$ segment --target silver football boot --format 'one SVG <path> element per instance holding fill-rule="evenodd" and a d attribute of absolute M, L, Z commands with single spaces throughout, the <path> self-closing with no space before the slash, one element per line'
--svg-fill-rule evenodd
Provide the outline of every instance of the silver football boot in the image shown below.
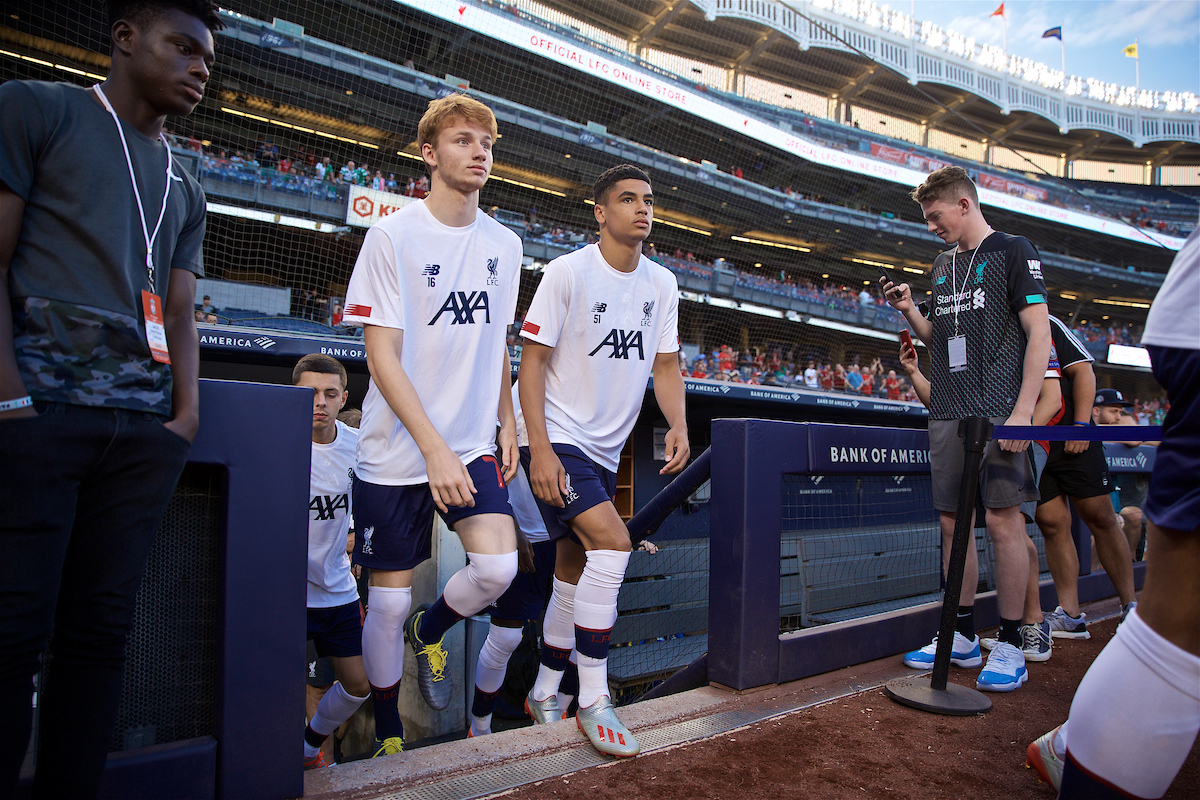
<path fill-rule="evenodd" d="M 598 751 L 620 758 L 636 756 L 640 751 L 640 746 L 637 740 L 618 718 L 608 696 L 602 696 L 591 706 L 587 708 L 580 707 L 576 715 L 577 725 Z"/>

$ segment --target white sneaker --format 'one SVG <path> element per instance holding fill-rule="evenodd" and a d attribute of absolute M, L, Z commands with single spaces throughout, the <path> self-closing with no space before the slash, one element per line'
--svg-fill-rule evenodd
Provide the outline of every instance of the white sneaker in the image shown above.
<path fill-rule="evenodd" d="M 1006 642 L 998 642 L 990 654 L 986 665 L 977 678 L 976 688 L 981 691 L 1004 692 L 1013 691 L 1023 685 L 1028 679 L 1028 673 L 1025 663 L 1025 657 L 1022 650 Z"/>
<path fill-rule="evenodd" d="M 964 668 L 971 668 L 980 666 L 983 662 L 980 651 L 980 645 L 978 637 L 969 638 L 956 631 L 954 635 L 954 641 L 951 657 L 951 664 Z M 903 662 L 906 666 L 917 669 L 932 669 L 935 659 L 938 639 L 935 635 L 932 643 L 918 650 L 910 651 L 904 655 Z"/>

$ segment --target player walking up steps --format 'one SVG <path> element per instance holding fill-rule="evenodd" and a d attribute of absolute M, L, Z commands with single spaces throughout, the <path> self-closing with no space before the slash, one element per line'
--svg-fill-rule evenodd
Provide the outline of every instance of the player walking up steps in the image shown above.
<path fill-rule="evenodd" d="M 515 474 L 518 459 L 505 334 L 508 321 L 514 319 L 522 254 L 521 239 L 478 209 L 478 192 L 489 176 L 497 127 L 489 108 L 465 95 L 453 95 L 431 102 L 418 127 L 418 142 L 433 179 L 429 196 L 382 219 L 368 231 L 348 288 L 344 323 L 363 326 L 371 381 L 364 404 L 352 497 L 357 531 L 354 562 L 370 569 L 369 610 L 363 632 L 363 656 L 373 695 L 381 753 L 399 752 L 402 730 L 395 700 L 403 670 L 403 634 L 416 652 L 419 685 L 425 701 L 436 710 L 446 708 L 451 696 L 442 637 L 456 622 L 485 608 L 507 589 L 517 571 L 516 537 L 505 482 Z M 448 580 L 443 597 L 410 615 L 412 570 L 430 557 L 434 506 L 463 542 L 470 563 Z M 495 459 L 497 418 L 502 465 Z"/>
<path fill-rule="evenodd" d="M 619 591 L 630 556 L 630 537 L 613 504 L 618 459 L 638 414 L 648 378 L 653 370 L 655 397 L 670 426 L 665 441 L 667 462 L 660 474 L 679 473 L 689 458 L 683 381 L 677 366 L 677 281 L 671 272 L 642 256 L 641 245 L 649 235 L 653 219 L 653 197 L 648 176 L 635 166 L 621 165 L 602 173 L 594 187 L 595 212 L 601 241 L 548 263 L 523 325 L 525 343 L 517 389 L 527 444 L 521 455 L 550 538 L 558 542 L 551 602 L 544 621 L 542 665 L 526 706 L 537 723 L 560 717 L 556 696 L 572 648 L 577 649 L 579 681 L 577 724 L 599 751 L 617 756 L 632 756 L 640 752 L 636 739 L 616 717 L 608 695 L 607 655 Z"/>

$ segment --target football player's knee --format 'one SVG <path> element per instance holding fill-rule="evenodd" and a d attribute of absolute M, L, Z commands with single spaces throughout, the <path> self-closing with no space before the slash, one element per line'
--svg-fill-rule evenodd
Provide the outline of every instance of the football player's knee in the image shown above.
<path fill-rule="evenodd" d="M 471 580 L 491 602 L 500 597 L 512 582 L 518 572 L 518 557 L 516 551 L 500 555 L 485 555 L 471 554 L 471 562 L 469 566 Z"/>

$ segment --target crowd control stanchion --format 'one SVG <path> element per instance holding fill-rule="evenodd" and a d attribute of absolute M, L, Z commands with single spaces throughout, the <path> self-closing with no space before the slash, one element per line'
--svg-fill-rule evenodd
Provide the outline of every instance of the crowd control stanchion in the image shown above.
<path fill-rule="evenodd" d="M 984 694 L 968 687 L 947 683 L 954 638 L 956 616 L 968 547 L 975 545 L 972 522 L 982 456 L 992 432 L 992 424 L 987 418 L 971 417 L 960 422 L 959 435 L 963 439 L 965 454 L 953 541 L 946 579 L 945 593 L 932 675 L 920 675 L 892 680 L 885 685 L 886 694 L 896 702 L 933 713 L 968 716 L 985 713 L 992 708 L 992 703 Z"/>

